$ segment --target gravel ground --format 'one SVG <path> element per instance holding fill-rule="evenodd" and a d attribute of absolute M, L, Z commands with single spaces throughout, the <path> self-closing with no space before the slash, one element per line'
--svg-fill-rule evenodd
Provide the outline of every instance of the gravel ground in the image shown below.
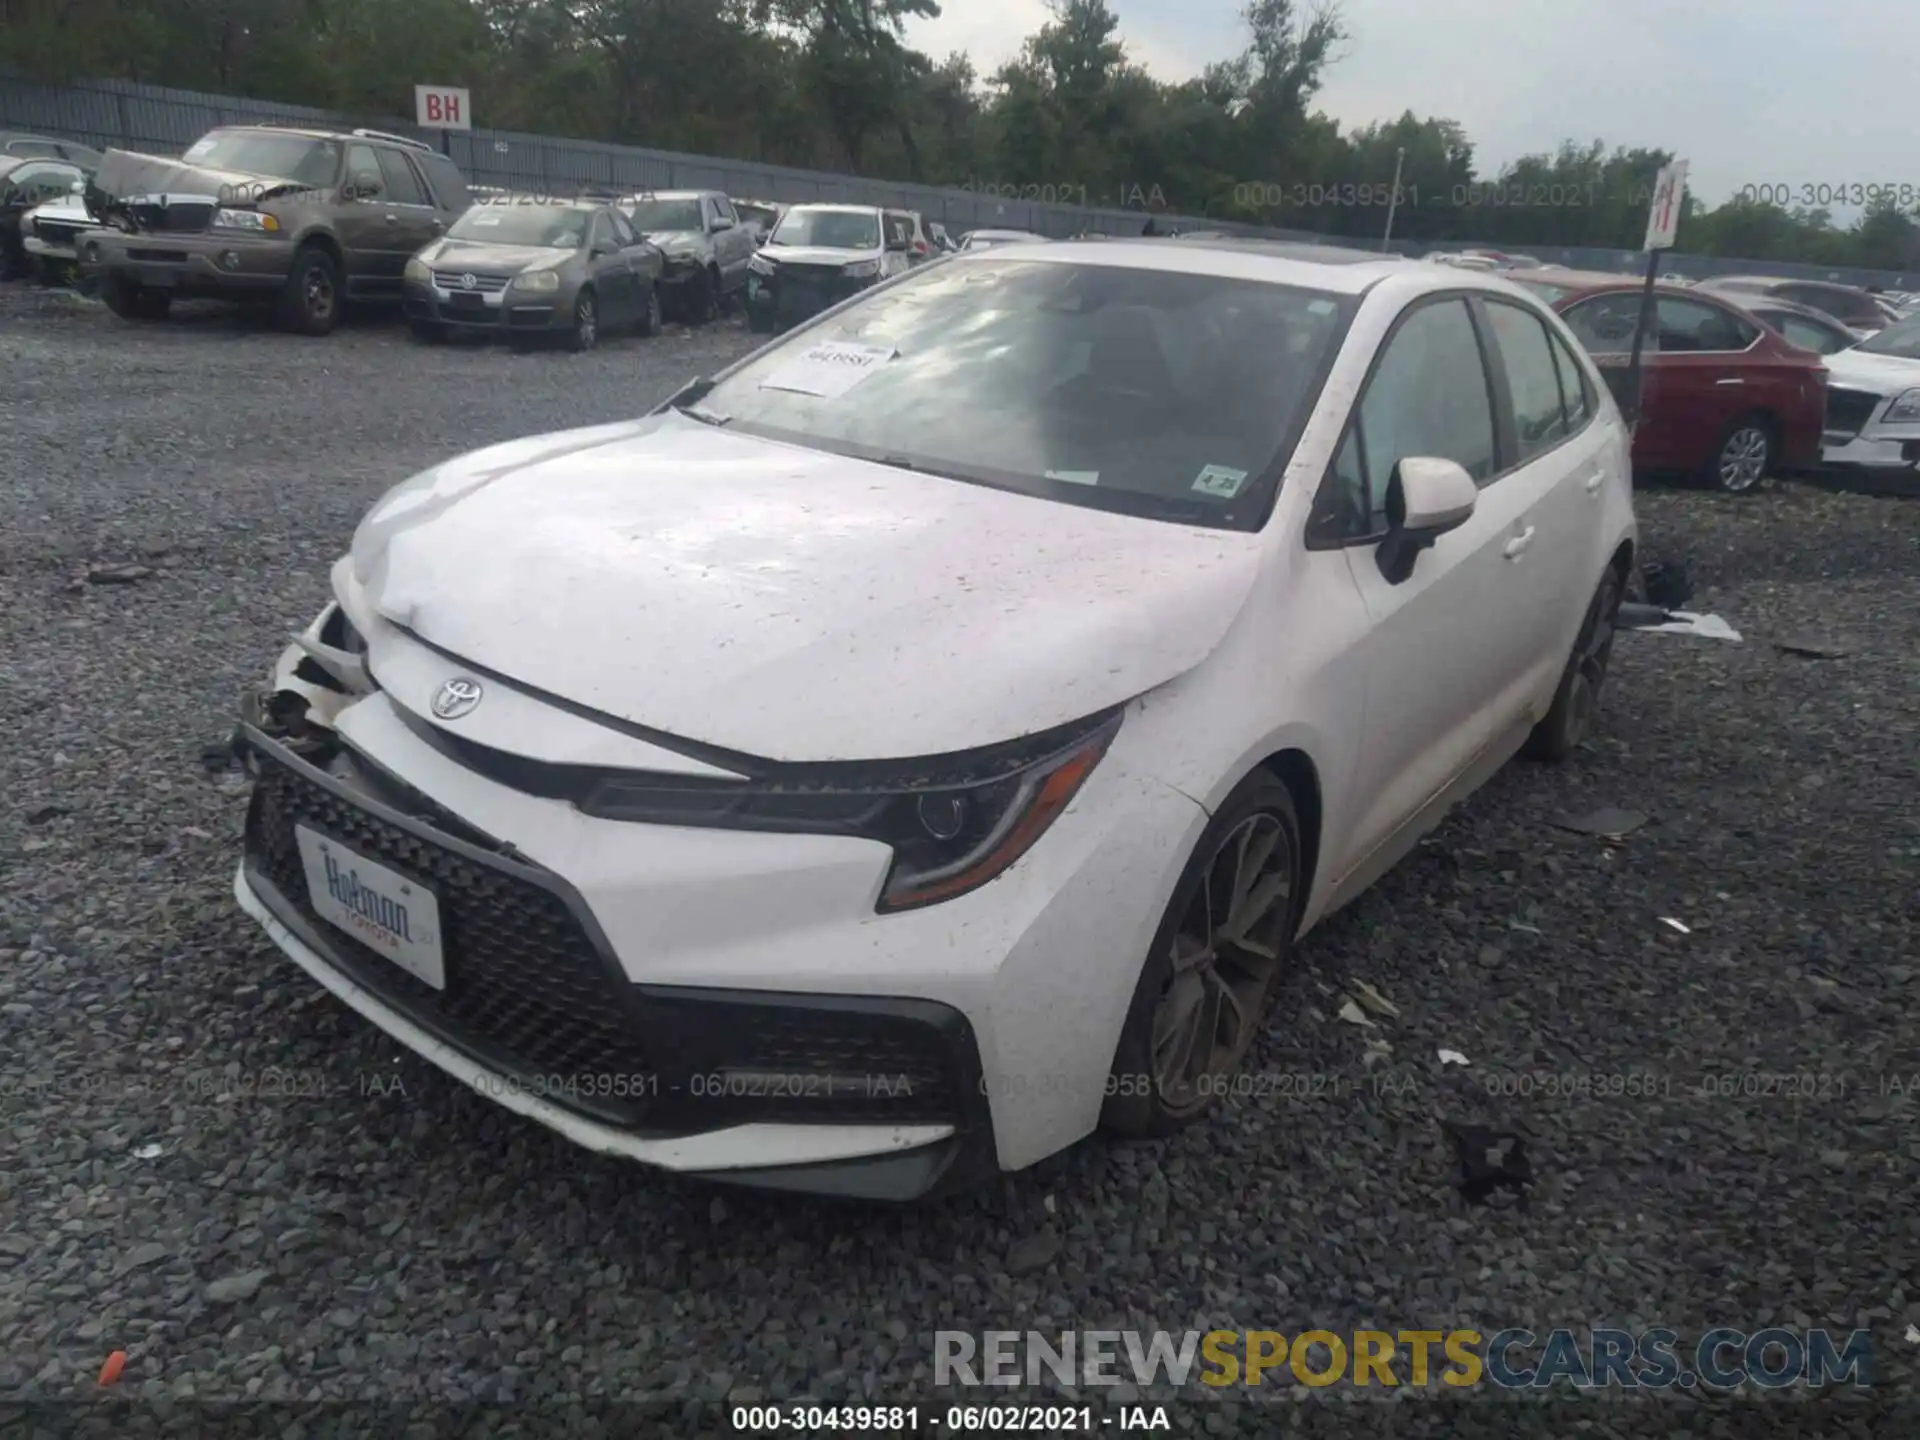
<path fill-rule="evenodd" d="M 1255 1068 L 1259 1090 L 1175 1141 L 1126 1148 L 1096 1139 L 1033 1171 L 932 1208 L 886 1212 L 679 1185 L 586 1153 L 456 1087 L 318 990 L 238 916 L 229 894 L 245 790 L 201 763 L 289 629 L 311 617 L 358 514 L 389 484 L 449 453 L 523 433 L 628 416 L 750 344 L 737 322 L 571 357 L 414 346 L 395 325 L 358 322 L 325 342 L 286 337 L 217 311 L 135 331 L 73 296 L 0 290 L 4 515 L 0 517 L 0 795 L 0 1396 L 83 1396 L 109 1351 L 127 1352 L 119 1387 L 204 1432 L 218 1400 L 381 1401 L 352 1428 L 395 1435 L 430 1403 L 531 1401 L 523 1422 L 561 1424 L 559 1402 L 654 1396 L 660 1425 L 691 1430 L 709 1398 L 895 1401 L 926 1392 L 935 1329 L 1475 1327 L 1870 1327 L 1884 1399 L 1911 1384 L 1920 1304 L 1916 877 L 1920 877 L 1920 505 L 1786 486 L 1745 502 L 1659 491 L 1640 497 L 1650 555 L 1688 562 L 1699 600 L 1745 632 L 1745 645 L 1652 634 L 1621 637 L 1603 735 L 1564 770 L 1514 765 L 1359 904 L 1311 937 Z M 1529 1211 L 1466 1207 L 1440 1119 L 1525 1128 L 1537 1179 Z M 1753 1414 L 1676 1396 L 1610 1412 L 1610 1433 L 1663 1433 L 1707 1414 L 1725 1434 L 1757 1434 Z M 1214 1392 L 1186 1393 L 1168 1412 L 1181 1430 L 1267 1429 Z M 1610 804 L 1650 817 L 1621 844 L 1556 829 L 1553 820 Z M 1366 1031 L 1335 1018 L 1353 979 L 1376 986 L 1399 1010 Z M 1632 1094 L 1548 1095 L 1554 1076 L 1635 1077 Z M 1850 649 L 1836 659 L 1788 656 L 1771 642 L 1803 632 Z M 71 585 L 89 563 L 147 566 L 136 583 Z M 1407 1425 L 1455 1426 L 1459 1407 L 1395 1407 Z M 295 1098 L 246 1094 L 269 1068 L 289 1075 Z M 1870 1433 L 1852 1406 L 1816 1433 Z M 1369 1071 L 1361 1052 L 1376 1037 L 1392 1054 Z M 1797 1096 L 1768 1076 L 1812 1076 Z"/>

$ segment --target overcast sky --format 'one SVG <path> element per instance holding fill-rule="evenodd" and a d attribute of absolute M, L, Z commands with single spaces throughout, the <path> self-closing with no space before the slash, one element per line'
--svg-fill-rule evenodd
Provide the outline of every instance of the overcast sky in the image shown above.
<path fill-rule="evenodd" d="M 1563 139 L 1671 149 L 1690 161 L 1690 187 L 1702 200 L 1716 205 L 1747 184 L 1920 184 L 1920 4 L 1912 0 L 1852 0 L 1815 6 L 1800 0 L 1541 0 L 1344 0 L 1341 11 L 1351 37 L 1315 103 L 1350 128 L 1412 111 L 1461 121 L 1475 147 L 1477 170 L 1486 177 L 1522 154 L 1554 150 Z M 1162 80 L 1181 80 L 1245 47 L 1238 0 L 1110 0 L 1131 58 Z M 968 51 L 983 76 L 1016 53 L 1023 39 L 1049 18 L 1044 0 L 944 0 L 946 14 L 909 30 L 910 42 L 938 59 L 955 49 Z"/>

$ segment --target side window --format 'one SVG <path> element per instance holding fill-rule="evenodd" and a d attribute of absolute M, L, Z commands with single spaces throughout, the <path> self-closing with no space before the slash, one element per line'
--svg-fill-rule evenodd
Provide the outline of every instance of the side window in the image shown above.
<path fill-rule="evenodd" d="M 1380 359 L 1357 410 L 1371 530 L 1383 528 L 1388 484 L 1398 460 L 1413 456 L 1445 457 L 1462 465 L 1477 483 L 1485 483 L 1495 471 L 1495 434 L 1491 393 L 1478 338 L 1464 300 L 1452 299 L 1421 305 L 1405 317 Z"/>
<path fill-rule="evenodd" d="M 0 185 L 14 193 L 22 204 L 37 205 L 70 193 L 73 182 L 82 178 L 81 171 L 63 162 L 28 162 L 15 168 L 0 181 Z"/>
<path fill-rule="evenodd" d="M 721 219 L 738 224 L 738 217 L 730 200 L 724 197 L 720 197 L 714 201 L 715 214 Z"/>
<path fill-rule="evenodd" d="M 1838 338 L 1824 327 L 1798 316 L 1790 315 L 1777 315 L 1774 322 L 1790 344 L 1821 354 L 1831 354 L 1841 347 Z"/>
<path fill-rule="evenodd" d="M 616 243 L 623 249 L 639 244 L 639 238 L 623 215 L 618 210 L 609 210 L 601 214 L 611 228 Z"/>
<path fill-rule="evenodd" d="M 440 208 L 455 211 L 463 211 L 469 206 L 471 198 L 463 177 L 451 160 L 439 154 L 422 154 L 419 160 Z"/>
<path fill-rule="evenodd" d="M 1485 305 L 1511 396 L 1521 463 L 1559 443 L 1569 432 L 1558 371 L 1545 326 L 1535 316 L 1517 306 L 1489 299 Z"/>
<path fill-rule="evenodd" d="M 1558 336 L 1549 331 L 1549 339 L 1559 376 L 1563 407 L 1570 433 L 1578 431 L 1595 412 L 1596 407 L 1592 390 L 1584 369 L 1572 352 Z"/>
<path fill-rule="evenodd" d="M 589 246 L 594 249 L 610 249 L 616 247 L 611 223 L 606 213 L 602 212 L 594 216 L 590 229 Z"/>
<path fill-rule="evenodd" d="M 345 184 L 354 192 L 365 198 L 378 196 L 384 191 L 385 183 L 376 154 L 372 147 L 360 144 L 349 145 Z"/>
<path fill-rule="evenodd" d="M 386 199 L 397 204 L 424 205 L 429 204 L 423 187 L 404 156 L 396 151 L 382 149 L 376 152 L 378 163 L 386 189 Z"/>
<path fill-rule="evenodd" d="M 18 139 L 7 142 L 6 152 L 18 156 L 27 156 L 60 158 L 62 154 L 61 148 L 53 142 L 30 139 Z"/>
<path fill-rule="evenodd" d="M 1591 355 L 1630 353 L 1639 317 L 1640 294 L 1622 292 L 1606 294 L 1582 301 L 1562 312 L 1562 319 Z M 1660 349 L 1658 328 L 1647 335 L 1645 348 L 1648 352 Z"/>
<path fill-rule="evenodd" d="M 1656 298 L 1656 324 L 1661 351 L 1684 353 L 1743 351 L 1758 338 L 1758 332 L 1730 312 L 1702 302 L 1663 296 Z"/>

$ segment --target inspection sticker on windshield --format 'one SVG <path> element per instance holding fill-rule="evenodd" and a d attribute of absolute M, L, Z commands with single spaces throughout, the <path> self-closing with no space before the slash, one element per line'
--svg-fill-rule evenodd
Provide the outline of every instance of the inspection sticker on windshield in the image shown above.
<path fill-rule="evenodd" d="M 760 387 L 831 398 L 843 395 L 868 378 L 898 353 L 895 348 L 824 340 L 815 344 L 765 378 Z"/>
<path fill-rule="evenodd" d="M 1048 469 L 1044 472 L 1045 478 L 1055 481 L 1074 484 L 1093 485 L 1098 483 L 1099 471 L 1065 470 Z"/>
<path fill-rule="evenodd" d="M 1231 498 L 1237 494 L 1247 477 L 1247 471 L 1211 464 L 1202 468 L 1191 488 L 1201 493 L 1224 499 Z"/>

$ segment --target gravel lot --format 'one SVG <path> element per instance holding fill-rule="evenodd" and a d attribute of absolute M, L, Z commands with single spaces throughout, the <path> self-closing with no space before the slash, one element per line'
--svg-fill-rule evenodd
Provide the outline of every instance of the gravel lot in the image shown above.
<path fill-rule="evenodd" d="M 361 1431 L 400 1434 L 406 1408 L 450 1401 L 534 1401 L 523 1423 L 560 1425 L 559 1398 L 660 1396 L 679 1427 L 710 1397 L 898 1401 L 926 1391 L 936 1328 L 1470 1328 L 1870 1326 L 1885 1396 L 1912 1383 L 1920 1309 L 1920 1025 L 1913 1008 L 1920 953 L 1920 505 L 1786 486 L 1746 502 L 1654 490 L 1640 500 L 1650 555 L 1687 560 L 1700 593 L 1749 643 L 1623 635 L 1602 737 L 1563 771 L 1514 765 L 1370 895 L 1311 939 L 1257 1064 L 1263 1091 L 1171 1143 L 1126 1148 L 1099 1140 L 983 1192 L 913 1212 L 884 1212 L 679 1185 L 583 1152 L 459 1089 L 321 992 L 253 932 L 229 897 L 246 791 L 201 761 L 290 629 L 310 619 L 358 514 L 388 485 L 449 453 L 520 434 L 625 417 L 749 346 L 739 322 L 573 356 L 414 346 L 392 323 L 357 322 L 325 342 L 287 337 L 217 311 L 138 331 L 64 293 L 0 290 L 0 656 L 0 866 L 0 1397 L 85 1395 L 108 1352 L 127 1351 L 119 1392 L 157 1398 L 193 1429 L 210 1399 L 382 1400 L 398 1407 Z M 1526 1127 L 1538 1181 L 1529 1212 L 1465 1207 L 1440 1119 Z M 1676 1395 L 1610 1411 L 1615 1433 L 1662 1433 L 1709 1412 L 1719 1434 L 1756 1434 L 1752 1416 Z M 1653 1095 L 1498 1095 L 1525 1076 L 1654 1075 Z M 1620 845 L 1553 828 L 1554 819 L 1613 805 L 1651 817 Z M 1189 1392 L 1170 1412 L 1180 1429 L 1248 1429 L 1249 1408 Z M 1355 977 L 1388 995 L 1400 1012 L 1366 1032 L 1335 1017 Z M 1851 648 L 1842 658 L 1793 657 L 1770 642 L 1804 632 Z M 134 584 L 71 584 L 87 563 L 149 566 Z M 292 1076 L 299 1099 L 244 1094 L 271 1068 Z M 1764 1075 L 1815 1076 L 1810 1095 L 1787 1097 Z M 1816 1431 L 1869 1434 L 1858 1405 Z M 1369 1072 L 1361 1052 L 1377 1035 L 1393 1054 Z M 1443 1071 L 1440 1046 L 1473 1060 Z"/>

